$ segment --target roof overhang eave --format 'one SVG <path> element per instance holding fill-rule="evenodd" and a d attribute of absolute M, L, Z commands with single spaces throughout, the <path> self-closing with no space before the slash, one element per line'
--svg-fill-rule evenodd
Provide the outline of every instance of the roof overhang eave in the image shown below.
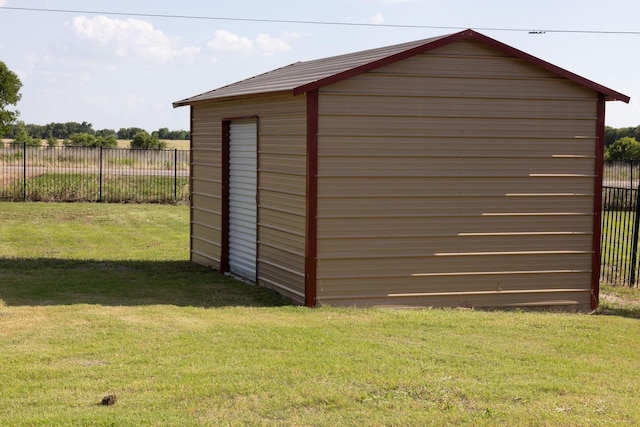
<path fill-rule="evenodd" d="M 630 97 L 626 95 L 614 91 L 610 91 L 610 93 L 603 93 L 604 96 L 606 101 L 621 101 L 628 104 L 630 101 Z"/>
<path fill-rule="evenodd" d="M 203 97 L 202 98 L 198 97 L 189 98 L 172 103 L 173 108 L 213 102 L 238 100 L 247 99 L 266 97 L 284 95 L 290 95 L 295 96 L 292 89 L 283 90 L 260 92 L 255 92 L 243 94 L 238 94 L 225 96 Z"/>

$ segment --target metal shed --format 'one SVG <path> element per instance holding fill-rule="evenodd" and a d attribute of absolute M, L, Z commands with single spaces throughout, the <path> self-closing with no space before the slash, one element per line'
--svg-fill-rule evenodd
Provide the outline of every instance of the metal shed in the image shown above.
<path fill-rule="evenodd" d="M 629 101 L 629 97 L 532 56 L 470 29 L 453 34 L 313 61 L 300 62 L 174 103 L 191 107 L 191 261 L 256 282 L 305 305 L 448 306 L 496 307 L 533 306 L 595 307 L 598 303 L 599 251 L 605 100 Z"/>

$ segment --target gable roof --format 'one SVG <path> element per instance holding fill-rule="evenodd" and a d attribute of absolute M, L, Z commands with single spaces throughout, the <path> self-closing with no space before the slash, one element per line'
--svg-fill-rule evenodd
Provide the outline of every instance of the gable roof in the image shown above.
<path fill-rule="evenodd" d="M 631 98 L 620 93 L 491 38 L 473 30 L 469 29 L 457 33 L 337 56 L 315 60 L 299 62 L 280 68 L 198 95 L 173 103 L 174 107 L 189 105 L 198 102 L 232 97 L 290 91 L 294 95 L 305 93 L 407 58 L 462 40 L 474 40 L 494 48 L 591 89 L 603 95 L 607 101 L 618 100 L 628 103 Z"/>

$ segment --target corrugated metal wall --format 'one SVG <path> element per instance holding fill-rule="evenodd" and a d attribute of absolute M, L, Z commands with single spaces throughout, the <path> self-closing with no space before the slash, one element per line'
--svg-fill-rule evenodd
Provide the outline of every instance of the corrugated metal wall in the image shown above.
<path fill-rule="evenodd" d="M 590 293 L 597 94 L 529 64 L 470 40 L 453 44 L 326 87 L 320 91 L 318 209 L 318 303 L 336 305 L 455 305 L 482 306 L 590 304 Z"/>
<path fill-rule="evenodd" d="M 229 126 L 229 197 L 228 257 L 229 271 L 239 276 L 254 282 L 256 281 L 257 239 L 257 177 L 258 173 L 257 162 L 257 122 L 254 118 L 248 121 L 233 120 Z"/>
<path fill-rule="evenodd" d="M 276 289 L 301 304 L 304 300 L 305 199 L 306 145 L 306 102 L 304 96 L 293 97 L 287 95 L 200 104 L 193 105 L 192 142 L 193 184 L 191 254 L 192 261 L 220 269 L 221 251 L 221 217 L 222 203 L 221 196 L 222 120 L 238 117 L 258 116 L 258 257 L 257 264 L 258 284 Z"/>
<path fill-rule="evenodd" d="M 221 194 L 221 177 L 222 173 L 221 160 L 221 121 L 216 111 L 210 106 L 192 106 L 191 145 L 192 154 L 191 159 L 192 176 L 191 203 L 191 258 L 193 262 L 209 266 L 216 269 L 220 269 L 221 253 L 221 211 L 222 207 Z"/>

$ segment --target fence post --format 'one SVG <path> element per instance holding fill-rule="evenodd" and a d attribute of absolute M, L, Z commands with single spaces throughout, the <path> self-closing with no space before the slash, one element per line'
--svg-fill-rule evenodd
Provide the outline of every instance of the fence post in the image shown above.
<path fill-rule="evenodd" d="M 27 179 L 27 173 L 26 175 L 27 167 L 27 161 L 26 156 L 27 158 L 26 142 L 23 142 L 23 201 L 27 201 L 27 189 L 26 191 L 27 185 L 26 183 Z"/>
<path fill-rule="evenodd" d="M 631 261 L 629 277 L 629 284 L 632 288 L 636 283 L 636 267 L 638 251 L 638 241 L 640 229 L 640 181 L 636 187 L 636 192 L 635 205 L 634 209 L 635 213 L 633 229 L 632 236 L 632 242 Z M 633 189 L 633 180 L 630 185 Z M 632 166 L 633 168 L 633 162 L 631 162 Z"/>
<path fill-rule="evenodd" d="M 175 149 L 174 150 L 174 203 L 178 202 L 177 201 L 177 168 L 178 152 L 177 148 Z"/>
<path fill-rule="evenodd" d="M 102 202 L 102 196 L 103 176 L 103 148 L 101 144 L 99 147 L 100 148 L 99 155 L 99 193 L 98 202 Z"/>

